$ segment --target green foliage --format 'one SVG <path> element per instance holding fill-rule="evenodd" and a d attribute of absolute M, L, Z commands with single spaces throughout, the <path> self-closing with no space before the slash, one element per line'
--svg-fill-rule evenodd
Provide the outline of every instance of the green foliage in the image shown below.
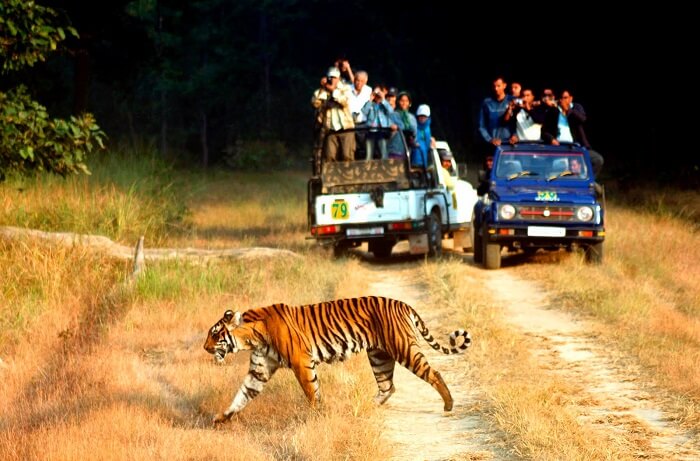
<path fill-rule="evenodd" d="M 19 0 L 3 0 L 0 4 L 0 56 L 3 60 L 2 69 L 5 72 L 33 66 L 37 61 L 44 61 L 47 54 L 56 50 L 59 43 L 67 38 L 67 34 L 77 37 L 77 31 L 72 27 L 68 26 L 62 27 L 57 19 L 58 15 L 54 10 L 38 5 L 33 1 Z"/>
<path fill-rule="evenodd" d="M 104 135 L 91 114 L 83 114 L 79 116 L 71 116 L 69 120 L 57 119 L 50 119 L 45 107 L 30 98 L 25 87 L 21 86 L 6 93 L 0 92 L 0 173 L 12 171 L 22 173 L 33 170 L 50 172 L 64 176 L 75 173 L 89 173 L 85 161 L 88 154 L 98 148 L 104 148 Z"/>
<path fill-rule="evenodd" d="M 26 174 L 31 171 L 44 171 L 64 176 L 77 173 L 90 174 L 85 163 L 87 155 L 98 148 L 104 148 L 105 135 L 100 129 L 92 115 L 87 113 L 71 117 L 67 120 L 55 118 L 51 119 L 45 107 L 32 99 L 23 85 L 7 92 L 0 92 L 0 181 L 8 173 Z M 44 61 L 47 54 L 56 50 L 59 43 L 66 39 L 67 34 L 77 37 L 77 31 L 69 26 L 62 27 L 55 11 L 26 0 L 3 0 L 0 4 L 0 55 L 3 73 L 32 66 L 38 61 Z"/>

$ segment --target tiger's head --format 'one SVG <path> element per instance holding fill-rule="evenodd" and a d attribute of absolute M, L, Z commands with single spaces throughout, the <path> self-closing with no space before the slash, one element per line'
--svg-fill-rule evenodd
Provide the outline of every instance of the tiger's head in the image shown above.
<path fill-rule="evenodd" d="M 235 353 L 242 350 L 250 350 L 258 347 L 261 343 L 261 336 L 256 330 L 256 323 L 243 323 L 241 312 L 234 312 L 231 310 L 227 310 L 222 318 L 218 321 L 209 329 L 207 337 L 204 344 L 204 349 L 211 354 L 213 354 L 217 363 L 223 363 L 225 355 L 230 352 Z"/>

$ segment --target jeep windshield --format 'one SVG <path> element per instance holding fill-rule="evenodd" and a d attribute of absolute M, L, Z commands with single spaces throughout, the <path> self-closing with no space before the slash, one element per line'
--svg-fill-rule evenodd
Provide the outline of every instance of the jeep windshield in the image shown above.
<path fill-rule="evenodd" d="M 588 179 L 589 175 L 587 166 L 582 152 L 563 152 L 559 153 L 539 152 L 504 152 L 499 157 L 495 169 L 495 179 L 515 180 L 519 178 L 534 178 L 539 180 L 544 179 L 551 181 L 561 178 L 572 179 Z"/>

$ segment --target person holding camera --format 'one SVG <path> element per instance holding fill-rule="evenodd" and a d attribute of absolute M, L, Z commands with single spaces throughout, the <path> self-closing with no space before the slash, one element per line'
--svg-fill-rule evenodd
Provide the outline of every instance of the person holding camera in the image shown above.
<path fill-rule="evenodd" d="M 361 115 L 369 129 L 366 136 L 366 159 L 371 161 L 375 156 L 377 150 L 380 158 L 384 159 L 388 158 L 387 141 L 388 133 L 381 128 L 391 128 L 395 131 L 398 127 L 392 122 L 393 114 L 393 109 L 386 99 L 387 90 L 382 85 L 376 85 L 373 90 L 371 99 L 363 107 L 361 111 Z"/>
<path fill-rule="evenodd" d="M 361 110 L 365 103 L 372 98 L 372 89 L 368 84 L 368 73 L 363 70 L 359 70 L 354 73 L 354 80 L 351 87 L 350 100 L 350 110 L 356 124 L 364 121 L 360 115 Z"/>
<path fill-rule="evenodd" d="M 541 130 L 544 119 L 544 113 L 540 105 L 535 104 L 534 94 L 531 88 L 526 88 L 521 91 L 521 98 L 515 98 L 511 100 L 507 111 L 504 117 L 506 121 L 511 123 L 511 128 L 512 134 L 510 140 L 511 145 L 520 141 L 539 141 L 541 138 Z"/>
<path fill-rule="evenodd" d="M 337 160 L 339 151 L 343 160 L 348 161 L 354 160 L 355 144 L 355 138 L 354 133 L 348 133 L 343 131 L 354 127 L 354 122 L 349 109 L 349 87 L 340 81 L 340 72 L 338 68 L 330 67 L 321 82 L 321 87 L 314 92 L 311 101 L 312 106 L 317 110 L 317 123 L 321 123 L 317 135 L 317 145 L 325 146 L 326 160 L 333 161 Z M 314 162 L 320 162 L 320 149 Z"/>
<path fill-rule="evenodd" d="M 589 152 L 594 174 L 597 176 L 601 171 L 604 161 L 603 156 L 591 148 L 584 126 L 587 119 L 586 111 L 581 104 L 574 104 L 572 93 L 566 89 L 562 91 L 558 103 L 554 98 L 553 92 L 548 89 L 543 98 L 543 103 L 547 106 L 544 123 L 542 129 L 542 140 L 557 146 L 560 142 L 575 142 L 585 147 Z"/>
<path fill-rule="evenodd" d="M 511 99 L 520 100 L 523 98 L 522 93 L 522 85 L 518 82 L 512 82 L 510 85 L 510 95 Z M 522 101 L 517 101 L 520 102 Z"/>
<path fill-rule="evenodd" d="M 554 96 L 554 91 L 550 88 L 545 88 L 542 93 L 542 96 L 540 100 L 540 105 L 543 115 L 543 121 L 541 131 L 541 140 L 549 144 L 559 145 L 559 140 L 564 141 L 567 136 L 559 132 L 560 114 L 558 104 Z"/>
<path fill-rule="evenodd" d="M 573 101 L 573 96 L 570 91 L 565 89 L 560 94 L 559 105 L 561 113 L 565 116 L 573 141 L 578 143 L 586 148 L 589 152 L 594 174 L 597 176 L 600 172 L 604 163 L 604 159 L 602 155 L 591 148 L 588 138 L 586 135 L 584 126 L 587 119 L 586 113 L 582 105 Z"/>

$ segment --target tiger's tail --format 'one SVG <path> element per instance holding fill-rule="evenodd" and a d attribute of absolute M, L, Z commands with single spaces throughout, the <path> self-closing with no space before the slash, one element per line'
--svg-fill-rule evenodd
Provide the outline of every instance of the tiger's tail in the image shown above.
<path fill-rule="evenodd" d="M 444 347 L 435 339 L 428 329 L 423 321 L 417 313 L 413 310 L 413 317 L 414 325 L 428 344 L 435 350 L 447 355 L 460 353 L 467 349 L 471 344 L 471 336 L 469 332 L 463 329 L 459 329 L 452 332 L 449 336 L 449 340 L 451 348 Z M 457 338 L 461 337 L 464 339 L 461 344 L 457 345 Z"/>

